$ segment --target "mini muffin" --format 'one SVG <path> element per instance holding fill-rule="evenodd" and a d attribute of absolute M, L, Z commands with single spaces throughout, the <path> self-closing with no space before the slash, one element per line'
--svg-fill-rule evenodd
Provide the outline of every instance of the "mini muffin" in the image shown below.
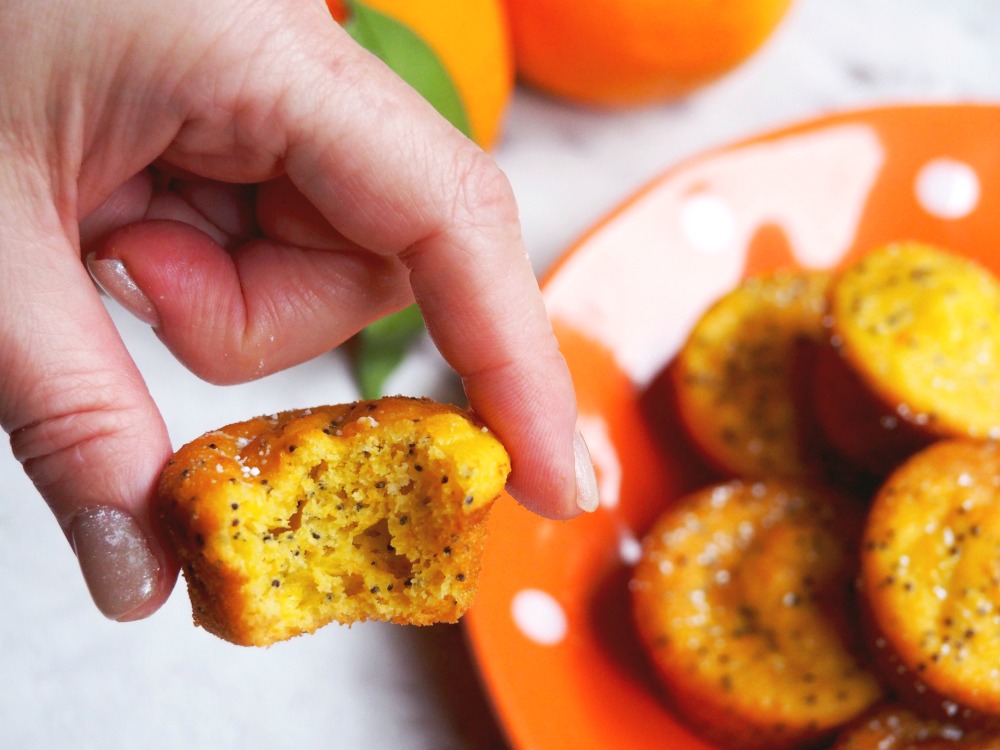
<path fill-rule="evenodd" d="M 898 243 L 875 250 L 835 276 L 829 289 L 830 340 L 837 354 L 816 376 L 817 413 L 829 440 L 844 456 L 883 476 L 902 460 L 935 439 L 950 437 L 1000 438 L 1000 283 L 989 271 L 974 262 L 925 244 Z"/>
<path fill-rule="evenodd" d="M 879 706 L 869 714 L 847 728 L 839 735 L 831 750 L 1000 750 L 1000 733 L 986 729 L 964 727 L 959 723 L 924 716 L 900 704 L 888 703 Z"/>
<path fill-rule="evenodd" d="M 1000 715 L 1000 480 L 1000 449 L 995 443 L 966 440 L 940 441 L 910 458 L 889 477 L 873 500 L 864 532 L 861 562 L 861 590 L 870 624 L 874 655 L 886 677 L 908 703 L 947 719 L 968 720 Z"/>
<path fill-rule="evenodd" d="M 630 585 L 638 634 L 676 712 L 706 738 L 728 748 L 793 748 L 821 741 L 869 708 L 882 696 L 878 681 L 862 662 L 861 638 L 856 626 L 852 586 L 862 512 L 850 500 L 794 482 L 730 482 L 697 491 L 663 513 L 646 537 Z"/>
<path fill-rule="evenodd" d="M 397 397 L 262 416 L 208 433 L 180 449 L 163 473 L 159 488 L 159 506 L 187 582 L 196 623 L 220 637 L 240 645 L 265 645 L 311 631 L 331 622 L 350 623 L 370 619 L 417 625 L 456 621 L 470 605 L 475 592 L 489 508 L 502 491 L 510 468 L 507 453 L 494 435 L 463 410 L 424 399 Z"/>
<path fill-rule="evenodd" d="M 710 307 L 699 319 L 679 353 L 674 371 L 679 414 L 692 440 L 710 462 L 729 476 L 801 478 L 818 474 L 819 464 L 803 410 L 810 399 L 798 366 L 802 343 L 818 344 L 824 337 L 823 316 L 829 273 L 785 271 L 749 278 Z"/>

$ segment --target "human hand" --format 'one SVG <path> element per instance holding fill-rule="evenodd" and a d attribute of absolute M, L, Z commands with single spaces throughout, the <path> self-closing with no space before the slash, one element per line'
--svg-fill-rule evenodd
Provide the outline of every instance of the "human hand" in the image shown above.
<path fill-rule="evenodd" d="M 172 451 L 163 421 L 106 312 L 81 258 L 108 293 L 152 326 L 167 347 L 195 373 L 215 383 L 253 379 L 308 359 L 341 343 L 372 320 L 417 300 L 434 342 L 462 378 L 473 409 L 501 437 L 512 457 L 511 491 L 527 508 L 560 519 L 597 504 L 592 465 L 576 432 L 573 387 L 553 337 L 522 243 L 511 190 L 498 167 L 382 65 L 354 44 L 317 0 L 224 0 L 162 4 L 131 0 L 69 5 L 40 0 L 9 0 L 0 7 L 0 75 L 6 100 L 0 113 L 0 423 L 9 434 L 13 450 L 73 545 L 94 600 L 105 615 L 122 620 L 142 618 L 159 607 L 172 589 L 177 567 L 163 544 L 150 508 L 158 475 Z"/>

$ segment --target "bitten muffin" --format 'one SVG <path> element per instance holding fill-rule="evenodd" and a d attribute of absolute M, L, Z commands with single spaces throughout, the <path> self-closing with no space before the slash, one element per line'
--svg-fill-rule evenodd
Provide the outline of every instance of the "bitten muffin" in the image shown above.
<path fill-rule="evenodd" d="M 469 414 L 457 408 L 423 399 L 395 397 L 262 416 L 208 433 L 179 449 L 164 471 L 159 486 L 159 506 L 187 582 L 196 624 L 233 644 L 262 646 L 312 631 L 331 622 L 350 623 L 371 619 L 418 625 L 456 621 L 470 607 L 476 588 L 489 508 L 502 492 L 510 467 L 508 455 L 498 439 Z"/>
<path fill-rule="evenodd" d="M 643 541 L 641 557 L 630 582 L 637 631 L 676 712 L 706 738 L 726 748 L 770 750 L 803 747 L 822 740 L 872 706 L 881 696 L 880 684 L 863 663 L 860 632 L 855 630 L 852 589 L 862 511 L 847 499 L 796 483 L 731 481 L 696 492 L 663 513 Z"/>

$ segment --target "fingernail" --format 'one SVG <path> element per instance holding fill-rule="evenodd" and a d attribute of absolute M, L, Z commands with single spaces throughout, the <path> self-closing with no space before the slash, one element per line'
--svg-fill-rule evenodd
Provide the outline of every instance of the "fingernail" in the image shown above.
<path fill-rule="evenodd" d="M 96 606 L 107 617 L 117 621 L 147 601 L 153 595 L 160 567 L 150 550 L 145 537 L 137 521 L 129 514 L 116 508 L 100 507 L 83 512 L 74 518 L 71 528 L 71 542 L 78 559 L 86 583 Z"/>
<path fill-rule="evenodd" d="M 576 488 L 576 502 L 578 507 L 585 512 L 592 512 L 598 509 L 599 503 L 598 485 L 595 471 L 588 447 L 581 433 L 578 429 L 574 435 L 573 445 L 574 449 Z"/>
<path fill-rule="evenodd" d="M 158 314 L 150 299 L 136 284 L 121 261 L 116 259 L 97 259 L 94 253 L 89 253 L 85 260 L 86 266 L 92 278 L 101 290 L 140 320 L 154 328 L 159 324 Z"/>

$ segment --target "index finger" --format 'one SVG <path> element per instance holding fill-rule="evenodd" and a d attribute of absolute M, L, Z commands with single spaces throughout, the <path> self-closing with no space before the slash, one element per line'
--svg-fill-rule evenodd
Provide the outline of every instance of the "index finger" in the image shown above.
<path fill-rule="evenodd" d="M 284 97 L 283 121 L 295 124 L 284 165 L 290 178 L 341 234 L 374 252 L 397 255 L 409 267 L 411 286 L 432 337 L 448 363 L 462 376 L 472 407 L 497 434 L 510 452 L 513 469 L 508 489 L 528 508 L 548 517 L 565 518 L 596 505 L 596 485 L 588 455 L 576 428 L 576 401 L 570 375 L 557 346 L 521 237 L 515 200 L 508 181 L 492 159 L 443 120 L 420 96 L 364 51 L 341 43 L 335 62 L 307 71 Z"/>

